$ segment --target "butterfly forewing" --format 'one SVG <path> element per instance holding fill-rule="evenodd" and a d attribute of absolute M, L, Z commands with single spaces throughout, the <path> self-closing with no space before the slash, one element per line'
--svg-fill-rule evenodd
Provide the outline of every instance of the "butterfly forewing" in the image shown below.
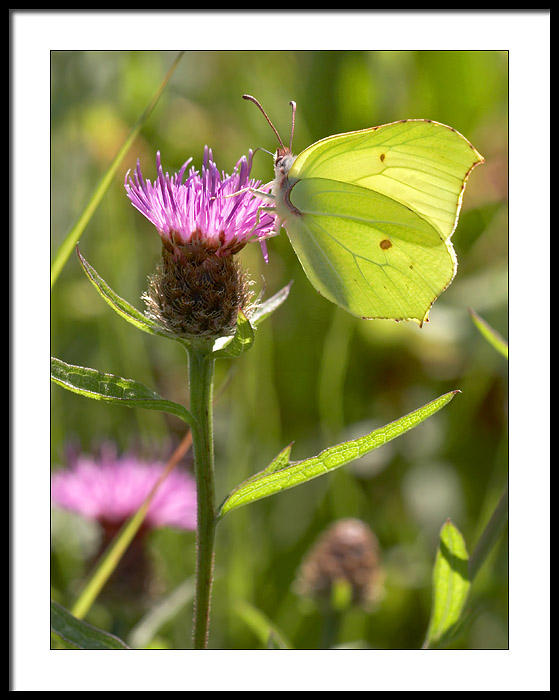
<path fill-rule="evenodd" d="M 452 128 L 435 122 L 422 120 L 406 120 L 368 129 L 332 136 L 317 142 L 306 149 L 297 157 L 289 173 L 289 179 L 323 178 L 356 185 L 387 196 L 411 209 L 425 219 L 440 232 L 448 240 L 455 229 L 465 182 L 472 168 L 483 161 L 482 157 L 464 137 Z"/>

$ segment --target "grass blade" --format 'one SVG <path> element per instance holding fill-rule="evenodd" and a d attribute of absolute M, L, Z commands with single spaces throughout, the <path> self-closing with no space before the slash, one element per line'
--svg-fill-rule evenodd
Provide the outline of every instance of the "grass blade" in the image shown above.
<path fill-rule="evenodd" d="M 152 112 L 184 53 L 182 50 L 173 63 L 146 109 L 132 128 L 127 138 L 98 184 L 84 210 L 64 240 L 56 253 L 51 266 L 51 288 L 53 287 L 79 239 L 105 194 L 117 170 L 135 139 Z"/>
<path fill-rule="evenodd" d="M 245 601 L 239 601 L 233 608 L 238 615 L 252 631 L 259 640 L 264 648 L 273 649 L 292 649 L 292 647 L 285 637 L 263 612 L 253 606 Z"/>
<path fill-rule="evenodd" d="M 188 604 L 193 600 L 195 589 L 195 577 L 191 576 L 184 581 L 174 590 L 160 601 L 155 603 L 144 616 L 132 629 L 128 636 L 129 641 L 131 646 L 136 649 L 146 649 L 161 627 L 172 619 Z"/>
<path fill-rule="evenodd" d="M 508 360 L 508 344 L 497 331 L 490 326 L 487 322 L 472 309 L 469 310 L 470 315 L 474 323 L 480 332 L 491 345 L 502 355 Z"/>
<path fill-rule="evenodd" d="M 487 557 L 496 543 L 508 519 L 508 486 L 500 499 L 491 517 L 478 541 L 470 560 L 469 569 L 470 580 L 473 581 Z"/>
<path fill-rule="evenodd" d="M 136 535 L 148 512 L 151 504 L 160 486 L 191 446 L 192 438 L 190 430 L 171 456 L 164 469 L 153 486 L 142 504 L 135 514 L 127 520 L 113 539 L 94 570 L 72 609 L 72 613 L 76 618 L 81 619 L 86 615 Z"/>

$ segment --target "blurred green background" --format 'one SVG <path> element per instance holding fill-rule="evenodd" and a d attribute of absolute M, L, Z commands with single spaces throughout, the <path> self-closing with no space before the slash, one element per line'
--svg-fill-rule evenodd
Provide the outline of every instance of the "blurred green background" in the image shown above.
<path fill-rule="evenodd" d="M 241 480 L 264 467 L 288 442 L 295 441 L 292 459 L 310 456 L 329 444 L 370 431 L 449 390 L 463 390 L 451 405 L 414 431 L 340 471 L 232 513 L 219 524 L 211 640 L 212 648 L 262 648 L 262 642 L 240 614 L 246 601 L 266 615 L 297 648 L 320 648 L 323 630 L 320 612 L 294 594 L 293 585 L 301 560 L 321 532 L 337 518 L 352 516 L 366 521 L 381 542 L 385 578 L 384 597 L 373 611 L 352 610 L 344 616 L 337 643 L 391 649 L 420 647 L 426 631 L 431 604 L 431 573 L 440 527 L 448 516 L 460 528 L 471 552 L 507 480 L 507 365 L 474 328 L 466 309 L 471 306 L 507 338 L 507 106 L 508 58 L 506 52 L 187 52 L 80 241 L 81 251 L 118 294 L 142 309 L 140 297 L 161 254 L 156 229 L 130 205 L 123 188 L 124 175 L 140 157 L 145 177 L 155 177 L 155 151 L 161 151 L 164 170 L 177 169 L 189 155 L 199 168 L 205 143 L 212 147 L 217 165 L 229 173 L 240 156 L 253 147 L 276 148 L 274 135 L 255 106 L 240 99 L 245 91 L 258 97 L 285 140 L 290 128 L 289 99 L 298 101 L 294 152 L 325 136 L 407 118 L 427 118 L 449 124 L 466 136 L 487 159 L 470 177 L 454 242 L 460 266 L 455 281 L 436 303 L 426 326 L 354 319 L 317 295 L 307 280 L 284 234 L 269 242 L 270 263 L 263 263 L 259 245 L 248 245 L 239 256 L 267 297 L 294 279 L 290 299 L 259 330 L 254 348 L 239 360 L 218 362 L 216 382 L 216 457 L 218 501 Z M 52 57 L 52 251 L 57 249 L 177 54 L 169 52 L 53 52 Z M 72 255 L 51 294 L 52 354 L 64 360 L 139 380 L 175 402 L 187 402 L 185 355 L 178 345 L 134 330 L 103 304 Z M 182 424 L 162 414 L 103 405 L 53 387 L 52 394 L 52 469 L 64 466 L 69 443 L 91 453 L 103 442 L 113 441 L 119 449 L 166 459 L 182 437 Z M 132 627 L 194 571 L 194 534 L 162 529 L 148 536 L 149 555 L 156 582 L 152 599 L 115 604 L 108 595 L 99 599 L 87 619 L 127 639 Z M 475 582 L 465 625 L 450 646 L 458 648 L 506 648 L 508 644 L 507 540 L 503 537 Z M 53 597 L 70 608 L 88 572 L 98 538 L 94 526 L 65 513 L 53 512 Z M 187 603 L 158 631 L 152 647 L 189 648 L 192 607 Z M 252 175 L 266 182 L 273 177 L 271 157 L 257 152 Z"/>

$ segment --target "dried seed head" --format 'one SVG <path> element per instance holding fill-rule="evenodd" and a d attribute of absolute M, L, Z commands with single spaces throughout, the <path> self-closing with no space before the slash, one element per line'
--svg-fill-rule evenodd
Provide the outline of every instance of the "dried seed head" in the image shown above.
<path fill-rule="evenodd" d="M 235 327 L 239 310 L 246 310 L 251 298 L 249 278 L 232 255 L 217 256 L 213 250 L 203 243 L 181 245 L 164 243 L 161 262 L 156 271 L 149 279 L 149 289 L 143 296 L 149 315 L 167 330 L 180 337 L 216 338 L 231 333 Z"/>
<path fill-rule="evenodd" d="M 322 535 L 303 561 L 295 587 L 296 591 L 301 595 L 312 597 L 316 600 L 331 603 L 336 585 L 344 582 L 349 585 L 351 592 L 351 600 L 354 604 L 366 607 L 379 599 L 382 578 L 379 543 L 371 530 L 363 521 L 350 518 L 337 521 Z"/>

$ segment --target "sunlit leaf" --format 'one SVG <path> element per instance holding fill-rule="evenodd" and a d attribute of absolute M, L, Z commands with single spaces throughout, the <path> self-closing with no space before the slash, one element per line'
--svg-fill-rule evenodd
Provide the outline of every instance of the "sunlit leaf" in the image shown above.
<path fill-rule="evenodd" d="M 213 349 L 214 358 L 237 358 L 252 346 L 255 336 L 254 329 L 251 323 L 243 313 L 239 311 L 237 319 L 236 331 L 233 336 L 220 338 L 215 342 Z"/>
<path fill-rule="evenodd" d="M 464 540 L 460 532 L 449 519 L 441 528 L 440 539 L 433 572 L 433 599 L 431 617 L 424 647 L 431 647 L 441 642 L 443 638 L 449 634 L 458 622 L 465 604 L 471 584 L 468 571 L 468 554 Z"/>
<path fill-rule="evenodd" d="M 291 445 L 287 448 L 263 471 L 250 478 L 235 489 L 224 501 L 219 511 L 219 517 L 234 509 L 306 482 L 331 471 L 365 455 L 415 427 L 445 406 L 453 399 L 457 392 L 452 391 L 399 419 L 360 438 L 346 442 L 324 450 L 315 457 L 291 463 L 288 462 Z"/>
<path fill-rule="evenodd" d="M 262 303 L 257 305 L 248 316 L 239 310 L 235 334 L 230 336 L 225 336 L 216 340 L 213 347 L 214 358 L 237 358 L 251 347 L 254 341 L 255 335 L 255 330 L 261 322 L 267 318 L 287 299 L 292 284 L 291 282 L 274 295 Z"/>
<path fill-rule="evenodd" d="M 77 649 L 102 650 L 128 649 L 129 647 L 121 640 L 117 637 L 76 618 L 67 610 L 62 606 L 51 600 L 51 629 L 58 635 Z"/>
<path fill-rule="evenodd" d="M 259 303 L 249 317 L 251 324 L 256 328 L 261 322 L 267 318 L 278 308 L 282 305 L 289 295 L 292 284 L 291 282 L 281 289 L 274 295 L 260 304 Z"/>
<path fill-rule="evenodd" d="M 188 424 L 192 424 L 193 419 L 189 412 L 181 405 L 161 398 L 158 394 L 139 382 L 96 370 L 68 364 L 56 358 L 51 358 L 51 378 L 53 382 L 68 390 L 86 397 L 110 403 L 133 407 L 138 407 L 166 412 L 175 415 Z"/>

